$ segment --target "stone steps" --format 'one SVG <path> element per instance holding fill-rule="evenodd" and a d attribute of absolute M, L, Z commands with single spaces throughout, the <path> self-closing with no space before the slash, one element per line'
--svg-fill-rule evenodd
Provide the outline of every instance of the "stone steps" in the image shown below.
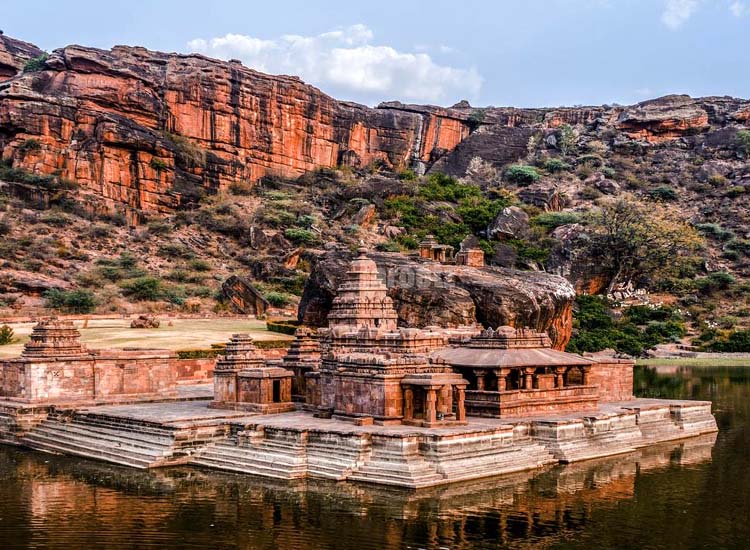
<path fill-rule="evenodd" d="M 123 432 L 132 432 L 136 433 L 140 436 L 145 434 L 156 435 L 162 435 L 170 431 L 162 425 L 146 421 L 87 413 L 75 413 L 75 420 L 78 424 L 82 424 L 111 429 Z"/>
<path fill-rule="evenodd" d="M 76 420 L 69 422 L 58 422 L 57 424 L 60 428 L 85 435 L 96 433 L 110 439 L 138 445 L 161 445 L 170 444 L 174 441 L 174 437 L 172 433 L 165 430 L 160 433 L 155 432 L 142 434 L 136 431 L 122 430 Z"/>
<path fill-rule="evenodd" d="M 118 447 L 138 449 L 142 449 L 146 451 L 155 450 L 161 452 L 165 447 L 169 448 L 173 440 L 169 438 L 160 438 L 156 440 L 152 437 L 141 439 L 130 436 L 125 436 L 100 430 L 92 430 L 88 427 L 82 427 L 78 426 L 73 423 L 64 423 L 60 422 L 53 425 L 45 423 L 34 429 L 32 433 L 53 436 L 58 436 L 62 433 L 72 440 L 79 440 L 86 441 L 91 440 L 94 436 L 101 441 L 106 441 Z"/>
<path fill-rule="evenodd" d="M 207 448 L 191 460 L 189 464 L 279 479 L 298 479 L 306 476 L 306 460 L 304 448 L 298 448 L 294 446 L 266 445 L 265 441 L 255 445 L 238 445 L 236 441 L 230 440 L 215 444 Z"/>
<path fill-rule="evenodd" d="M 98 444 L 93 442 L 88 445 L 80 445 L 70 441 L 39 434 L 29 433 L 22 439 L 24 446 L 40 451 L 55 454 L 80 456 L 86 458 L 108 462 L 140 469 L 147 469 L 152 464 L 152 457 L 145 458 L 128 452 L 124 450 L 110 451 Z"/>
<path fill-rule="evenodd" d="M 86 423 L 79 423 L 75 420 L 67 423 L 52 419 L 44 422 L 27 433 L 21 440 L 24 445 L 37 450 L 58 454 L 75 455 L 143 469 L 160 465 L 172 457 L 172 440 L 163 436 L 156 438 L 152 435 L 138 438 L 132 433 L 118 433 L 108 428 L 103 428 Z"/>

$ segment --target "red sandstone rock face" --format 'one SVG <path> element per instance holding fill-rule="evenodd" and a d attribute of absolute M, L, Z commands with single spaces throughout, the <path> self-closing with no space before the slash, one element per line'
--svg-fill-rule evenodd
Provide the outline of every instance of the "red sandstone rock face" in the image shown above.
<path fill-rule="evenodd" d="M 0 82 L 12 77 L 19 73 L 30 59 L 40 56 L 43 52 L 34 45 L 2 35 L 0 35 Z"/>
<path fill-rule="evenodd" d="M 643 139 L 652 143 L 658 143 L 699 132 L 709 128 L 709 116 L 706 110 L 695 100 L 688 96 L 680 95 L 673 95 L 649 101 L 644 102 L 624 111 L 619 118 L 618 125 L 620 129 L 632 138 Z"/>
<path fill-rule="evenodd" d="M 110 51 L 72 46 L 51 53 L 45 71 L 23 75 L 7 82 L 0 91 L 0 145 L 4 158 L 11 158 L 15 166 L 72 180 L 112 204 L 123 203 L 136 210 L 169 211 L 200 189 L 218 190 L 235 181 L 255 181 L 267 174 L 294 177 L 319 167 L 332 167 L 342 164 L 365 166 L 377 160 L 397 169 L 416 161 L 430 162 L 436 152 L 451 150 L 471 132 L 466 113 L 444 109 L 423 108 L 421 112 L 391 108 L 375 109 L 337 101 L 294 77 L 264 75 L 232 62 L 226 63 L 195 55 L 165 54 L 132 47 L 116 47 Z M 19 146 L 32 137 L 41 143 L 41 149 L 23 151 Z"/>

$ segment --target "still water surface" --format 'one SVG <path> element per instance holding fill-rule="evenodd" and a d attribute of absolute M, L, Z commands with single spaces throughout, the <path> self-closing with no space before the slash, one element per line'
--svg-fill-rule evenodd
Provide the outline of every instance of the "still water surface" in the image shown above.
<path fill-rule="evenodd" d="M 0 548 L 133 549 L 211 548 L 242 549 L 331 548 L 335 549 L 428 548 L 750 548 L 750 368 L 688 368 L 663 371 L 640 369 L 636 379 L 639 395 L 712 400 L 721 432 L 717 436 L 666 445 L 615 458 L 563 466 L 418 494 L 343 484 L 279 484 L 185 468 L 151 472 L 142 472 L 0 446 Z"/>

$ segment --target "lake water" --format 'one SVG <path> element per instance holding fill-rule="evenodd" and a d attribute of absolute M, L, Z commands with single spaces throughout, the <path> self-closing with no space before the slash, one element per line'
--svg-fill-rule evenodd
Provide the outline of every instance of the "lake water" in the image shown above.
<path fill-rule="evenodd" d="M 750 368 L 687 368 L 665 370 L 639 369 L 635 378 L 639 395 L 712 400 L 720 429 L 718 436 L 669 444 L 614 458 L 562 466 L 418 494 L 345 484 L 280 484 L 186 468 L 143 472 L 0 446 L 0 548 L 133 549 L 162 548 L 239 549 L 332 548 L 336 549 L 465 548 L 750 548 Z"/>

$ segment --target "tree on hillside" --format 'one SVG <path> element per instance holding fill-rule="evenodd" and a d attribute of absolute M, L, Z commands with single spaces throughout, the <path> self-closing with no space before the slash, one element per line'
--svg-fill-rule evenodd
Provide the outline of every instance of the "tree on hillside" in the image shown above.
<path fill-rule="evenodd" d="M 683 220 L 683 216 L 673 207 L 662 204 L 645 204 L 631 197 L 622 197 L 611 201 L 590 212 L 586 219 L 590 236 L 588 255 L 611 274 L 608 294 L 617 284 L 632 281 L 636 283 L 646 280 L 652 281 L 677 274 L 694 261 L 696 252 L 704 245 L 703 239 L 694 228 Z"/>

